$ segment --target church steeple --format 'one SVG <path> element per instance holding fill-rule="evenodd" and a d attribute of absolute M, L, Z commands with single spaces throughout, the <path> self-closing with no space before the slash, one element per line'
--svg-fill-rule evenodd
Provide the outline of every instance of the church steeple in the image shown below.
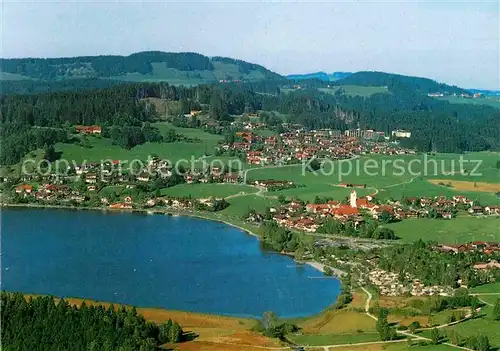
<path fill-rule="evenodd" d="M 352 190 L 350 194 L 350 205 L 352 208 L 356 208 L 357 206 L 357 194 L 355 190 Z"/>

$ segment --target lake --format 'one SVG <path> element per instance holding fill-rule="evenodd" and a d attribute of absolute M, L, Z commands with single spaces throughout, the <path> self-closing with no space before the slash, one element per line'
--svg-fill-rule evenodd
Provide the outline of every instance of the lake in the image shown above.
<path fill-rule="evenodd" d="M 261 316 L 264 311 L 273 311 L 282 317 L 308 316 L 317 313 L 335 301 L 340 291 L 340 282 L 336 279 L 311 279 L 311 277 L 322 277 L 322 273 L 307 265 L 297 266 L 292 259 L 264 249 L 256 238 L 238 229 L 221 223 L 193 218 L 127 213 L 107 213 L 95 211 L 78 211 L 43 209 L 1 209 L 2 290 L 70 297 L 80 297 L 144 307 L 156 307 L 197 312 L 253 317 Z"/>

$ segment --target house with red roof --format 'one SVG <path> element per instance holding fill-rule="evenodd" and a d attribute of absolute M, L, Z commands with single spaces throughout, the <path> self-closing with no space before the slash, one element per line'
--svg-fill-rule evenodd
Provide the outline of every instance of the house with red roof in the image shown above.
<path fill-rule="evenodd" d="M 30 194 L 32 193 L 33 189 L 33 188 L 31 185 L 27 184 L 24 184 L 20 185 L 15 188 L 15 192 L 19 194 L 21 193 Z"/>

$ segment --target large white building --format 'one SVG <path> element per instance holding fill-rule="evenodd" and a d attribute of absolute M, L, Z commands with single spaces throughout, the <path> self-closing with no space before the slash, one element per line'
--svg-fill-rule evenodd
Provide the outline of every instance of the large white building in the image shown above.
<path fill-rule="evenodd" d="M 403 138 L 409 138 L 411 137 L 411 133 L 410 131 L 402 130 L 396 130 L 392 131 L 392 137 Z"/>

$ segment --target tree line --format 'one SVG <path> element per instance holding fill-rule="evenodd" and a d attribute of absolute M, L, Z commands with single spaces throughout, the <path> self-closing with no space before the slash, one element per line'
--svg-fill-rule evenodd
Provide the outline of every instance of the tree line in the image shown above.
<path fill-rule="evenodd" d="M 84 301 L 80 307 L 67 303 L 63 298 L 56 303 L 53 297 L 45 296 L 25 298 L 22 294 L 1 292 L 2 349 L 7 350 L 134 350 L 157 350 L 159 345 L 183 341 L 183 331 L 179 324 L 170 320 L 165 324 L 159 325 L 145 321 L 144 317 L 137 314 L 135 308 L 127 309 L 123 306 L 116 310 L 112 304 L 107 308 L 101 305 L 96 306 L 92 305 L 87 306 Z"/>

